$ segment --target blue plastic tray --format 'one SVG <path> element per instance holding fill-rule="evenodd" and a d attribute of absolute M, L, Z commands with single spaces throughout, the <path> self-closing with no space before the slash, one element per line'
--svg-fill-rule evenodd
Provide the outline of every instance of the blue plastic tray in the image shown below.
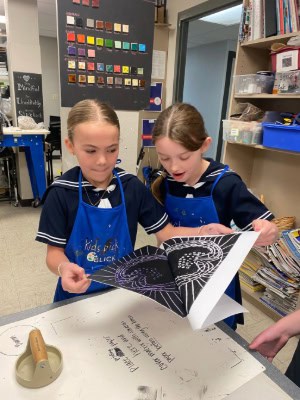
<path fill-rule="evenodd" d="M 300 152 L 300 125 L 291 125 L 291 126 L 267 123 L 263 123 L 263 146 L 291 151 Z"/>

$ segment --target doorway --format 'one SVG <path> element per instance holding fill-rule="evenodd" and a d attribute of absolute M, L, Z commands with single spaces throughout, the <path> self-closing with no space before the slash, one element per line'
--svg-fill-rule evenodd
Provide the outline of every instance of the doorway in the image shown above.
<path fill-rule="evenodd" d="M 178 31 L 176 55 L 176 65 L 173 102 L 182 101 L 194 105 L 203 116 L 208 134 L 212 137 L 213 141 L 211 148 L 204 155 L 220 162 L 223 148 L 222 129 L 222 119 L 228 118 L 228 105 L 235 58 L 235 52 L 237 45 L 239 33 L 239 23 L 242 11 L 242 1 L 218 0 L 211 0 L 200 5 L 180 13 L 178 17 Z"/>

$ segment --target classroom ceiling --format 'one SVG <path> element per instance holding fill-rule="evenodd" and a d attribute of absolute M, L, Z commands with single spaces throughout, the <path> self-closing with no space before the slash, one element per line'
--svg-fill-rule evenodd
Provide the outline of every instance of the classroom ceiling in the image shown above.
<path fill-rule="evenodd" d="M 238 37 L 239 28 L 239 24 L 232 25 L 228 26 L 202 21 L 197 19 L 189 23 L 188 38 L 188 43 L 187 47 L 189 48 L 203 45 L 220 41 L 227 40 L 232 40 L 237 41 Z"/>
<path fill-rule="evenodd" d="M 189 23 L 188 48 L 194 47 L 219 41 L 226 40 L 237 40 L 239 26 L 237 25 L 226 26 L 199 20 L 195 20 Z M 37 0 L 38 8 L 39 26 L 40 36 L 57 37 L 56 22 L 56 0 Z M 4 15 L 4 0 L 0 0 L 0 15 Z M 2 29 L 2 33 L 5 33 L 5 25 L 0 23 L 0 29 Z"/>

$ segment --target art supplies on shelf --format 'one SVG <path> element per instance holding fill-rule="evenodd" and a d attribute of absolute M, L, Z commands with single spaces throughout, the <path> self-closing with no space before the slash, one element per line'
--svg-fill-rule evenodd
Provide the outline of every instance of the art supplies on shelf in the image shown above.
<path fill-rule="evenodd" d="M 270 75 L 259 73 L 255 73 L 257 74 L 236 75 L 233 77 L 234 81 L 234 93 L 237 95 L 243 95 L 267 93 L 269 94 L 272 93 L 274 82 L 274 74 Z"/>
<path fill-rule="evenodd" d="M 300 113 L 299 104 L 298 84 L 299 58 L 295 57 L 296 62 L 293 71 L 280 72 L 277 77 L 284 78 L 279 93 L 278 89 L 280 78 L 275 81 L 272 94 L 237 94 L 232 87 L 229 110 L 230 117 L 238 112 L 239 105 L 246 99 L 262 110 L 265 114 L 262 122 L 270 123 L 270 128 L 262 132 L 264 142 L 263 145 L 242 145 L 238 142 L 228 140 L 224 149 L 223 162 L 231 166 L 254 192 L 263 193 L 268 197 L 267 205 L 274 215 L 294 215 L 299 226 L 299 185 L 290 182 L 297 182 L 300 168 L 299 147 L 300 131 L 287 125 L 275 125 L 276 122 L 286 123 L 286 118 L 280 118 L 283 111 L 296 115 Z M 283 1 L 276 0 L 264 1 L 263 6 L 264 15 L 259 16 L 264 22 L 264 31 L 261 38 L 254 39 L 252 7 L 256 1 L 250 0 L 243 0 L 244 9 L 240 29 L 240 41 L 237 47 L 235 69 L 234 75 L 256 74 L 259 70 L 271 70 L 274 74 L 270 52 L 280 52 L 286 56 L 281 66 L 289 68 L 294 59 L 284 51 L 290 46 L 294 50 L 300 46 L 299 6 L 296 13 L 292 8 L 292 15 L 297 16 L 297 29 L 292 25 L 292 30 L 280 31 L 280 22 L 277 8 Z M 260 294 L 245 285 L 244 290 L 244 297 L 274 319 L 278 319 L 278 315 L 270 311 L 270 307 L 265 303 L 259 301 Z M 288 224 L 292 221 L 280 221 L 280 230 L 294 228 Z M 288 1 L 284 3 L 291 5 L 300 5 L 300 1 Z M 266 297 L 265 302 L 270 301 Z"/>
<path fill-rule="evenodd" d="M 300 96 L 300 70 L 294 70 L 296 71 L 282 72 L 276 72 L 275 79 L 275 81 L 273 89 L 273 94 L 299 94 Z"/>
<path fill-rule="evenodd" d="M 91 279 L 102 283 L 136 292 L 152 299 L 161 304 L 181 317 L 187 317 L 193 329 L 202 329 L 229 316 L 243 312 L 245 309 L 233 300 L 223 294 L 259 235 L 257 232 L 244 232 L 227 235 L 189 237 L 177 237 L 162 243 L 161 248 L 147 246 L 139 249 L 91 275 Z"/>
<path fill-rule="evenodd" d="M 262 124 L 255 121 L 248 122 L 232 119 L 234 120 L 223 120 L 223 140 L 231 142 L 246 144 L 250 145 L 251 144 L 262 144 Z"/>

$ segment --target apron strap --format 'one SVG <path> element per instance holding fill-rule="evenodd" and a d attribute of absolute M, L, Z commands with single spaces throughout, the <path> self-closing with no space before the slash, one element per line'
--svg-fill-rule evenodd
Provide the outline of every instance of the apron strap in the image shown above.
<path fill-rule="evenodd" d="M 79 175 L 78 183 L 79 187 L 78 185 L 79 195 L 79 205 L 82 201 L 82 172 L 80 168 Z"/>
<path fill-rule="evenodd" d="M 120 178 L 115 168 L 113 171 L 113 173 L 116 177 L 120 188 L 121 197 L 122 201 L 122 204 L 126 205 L 125 204 L 125 198 L 123 189 Z"/>
<path fill-rule="evenodd" d="M 211 196 L 215 187 L 219 181 L 223 176 L 229 168 L 229 167 L 230 166 L 226 165 L 223 170 L 219 175 L 215 181 L 214 181 L 211 191 Z"/>

